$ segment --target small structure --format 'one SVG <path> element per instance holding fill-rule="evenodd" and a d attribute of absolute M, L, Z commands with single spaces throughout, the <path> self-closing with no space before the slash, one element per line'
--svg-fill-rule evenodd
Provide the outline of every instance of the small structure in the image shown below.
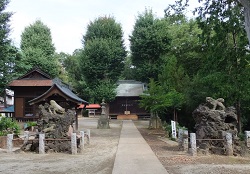
<path fill-rule="evenodd" d="M 76 113 L 76 111 L 78 106 L 81 104 L 87 105 L 88 102 L 80 98 L 72 92 L 70 86 L 64 83 L 58 78 L 52 79 L 45 73 L 38 68 L 34 68 L 29 72 L 15 80 L 14 80 L 8 85 L 14 92 L 14 104 L 15 112 L 13 117 L 18 120 L 37 120 L 39 116 L 39 105 L 42 104 L 48 103 L 52 100 L 56 101 L 61 107 L 65 108 L 66 112 L 69 109 L 74 109 Z M 76 128 L 78 123 L 76 118 Z M 77 119 L 77 114 L 76 117 Z"/>
<path fill-rule="evenodd" d="M 82 104 L 77 108 L 80 109 L 84 109 L 85 108 L 88 112 L 88 117 L 94 116 L 95 118 L 96 115 L 100 115 L 101 113 L 101 106 L 98 104 L 90 104 L 86 106 L 83 104 Z"/>
<path fill-rule="evenodd" d="M 146 89 L 146 85 L 143 83 L 138 81 L 132 80 L 121 80 L 117 82 L 118 86 L 116 90 L 117 94 L 115 100 L 109 103 L 109 114 L 111 118 L 116 117 L 114 118 L 119 118 L 119 117 L 123 119 L 135 117 L 137 118 L 140 117 L 150 116 L 150 113 L 149 113 L 142 108 L 139 107 L 140 94 L 141 95 L 142 95 Z"/>

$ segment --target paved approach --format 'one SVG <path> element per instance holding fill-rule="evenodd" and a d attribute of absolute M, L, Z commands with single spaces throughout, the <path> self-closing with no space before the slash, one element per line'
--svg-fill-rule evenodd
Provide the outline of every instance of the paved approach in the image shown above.
<path fill-rule="evenodd" d="M 161 163 L 160 162 L 150 147 L 141 135 L 131 120 L 125 120 L 124 119 L 122 128 L 119 142 L 115 160 L 112 174 L 166 174 L 168 173 Z"/>

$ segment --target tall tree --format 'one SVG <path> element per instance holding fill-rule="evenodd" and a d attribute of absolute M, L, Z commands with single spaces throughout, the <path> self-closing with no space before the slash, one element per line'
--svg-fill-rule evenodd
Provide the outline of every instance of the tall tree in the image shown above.
<path fill-rule="evenodd" d="M 202 90 L 215 97 L 224 97 L 226 100 L 226 104 L 232 105 L 233 104 L 236 106 L 239 126 L 239 131 L 241 131 L 241 113 L 242 100 L 246 100 L 246 97 L 250 95 L 247 88 L 249 85 L 249 70 L 247 70 L 247 62 L 249 59 L 249 54 L 247 48 L 248 43 L 245 30 L 244 29 L 244 15 L 241 7 L 240 7 L 235 0 L 228 4 L 223 1 L 207 1 L 204 6 L 203 6 L 198 9 L 199 15 L 198 19 L 199 21 L 199 25 L 203 31 L 201 37 L 203 41 L 204 62 L 202 70 L 200 72 L 199 78 L 196 78 L 200 84 L 208 90 Z"/>
<path fill-rule="evenodd" d="M 80 62 L 80 71 L 82 75 L 81 79 L 81 83 L 85 89 L 85 94 L 87 93 L 93 102 L 101 102 L 103 97 L 107 101 L 114 99 L 115 95 L 115 84 L 119 78 L 123 70 L 124 66 L 124 60 L 126 56 L 126 52 L 122 36 L 123 36 L 121 25 L 115 21 L 116 20 L 112 17 L 103 16 L 96 19 L 88 25 L 86 34 L 83 37 L 83 42 L 84 48 L 81 53 Z"/>
<path fill-rule="evenodd" d="M 132 34 L 129 39 L 131 44 L 130 48 L 131 52 L 132 63 L 135 67 L 136 79 L 145 82 L 149 82 L 150 77 L 157 80 L 160 68 L 162 64 L 161 56 L 165 54 L 169 49 L 170 39 L 168 31 L 168 26 L 165 20 L 157 19 L 153 14 L 152 10 L 147 10 L 147 8 L 143 14 L 139 14 L 136 20 Z"/>
<path fill-rule="evenodd" d="M 0 0 L 0 93 L 2 94 L 8 83 L 12 78 L 14 72 L 14 68 L 16 57 L 17 59 L 18 52 L 17 48 L 11 45 L 11 40 L 9 39 L 10 27 L 9 22 L 12 15 L 12 13 L 10 12 L 6 12 L 5 10 L 9 2 L 9 0 Z"/>
<path fill-rule="evenodd" d="M 22 68 L 24 73 L 28 70 L 32 69 L 34 67 L 38 67 L 42 69 L 46 72 L 53 77 L 57 76 L 59 72 L 57 59 L 55 57 L 55 48 L 52 42 L 52 39 L 50 29 L 44 24 L 39 20 L 37 20 L 32 24 L 24 29 L 24 30 L 21 36 L 21 45 L 20 45 L 23 56 L 23 57 L 19 64 L 21 70 Z"/>

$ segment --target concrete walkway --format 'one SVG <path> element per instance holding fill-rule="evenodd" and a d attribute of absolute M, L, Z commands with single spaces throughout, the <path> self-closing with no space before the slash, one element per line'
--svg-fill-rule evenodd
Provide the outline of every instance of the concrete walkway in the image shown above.
<path fill-rule="evenodd" d="M 125 120 L 124 119 L 122 128 L 119 142 L 115 160 L 112 174 L 166 174 L 168 173 L 161 163 L 160 162 L 150 147 L 141 135 L 131 120 Z"/>

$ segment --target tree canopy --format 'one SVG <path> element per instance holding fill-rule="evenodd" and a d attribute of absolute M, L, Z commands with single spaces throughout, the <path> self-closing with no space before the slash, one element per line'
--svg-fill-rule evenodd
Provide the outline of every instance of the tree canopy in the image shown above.
<path fill-rule="evenodd" d="M 53 42 L 52 44 L 52 39 L 50 29 L 44 24 L 39 19 L 32 24 L 24 29 L 24 30 L 21 36 L 21 46 L 20 44 L 22 55 L 22 60 L 18 63 L 19 68 L 22 73 L 26 72 L 34 67 L 38 67 L 42 69 L 47 73 L 53 77 L 57 76 L 59 71 L 58 64 L 58 63 L 55 57 L 55 48 Z"/>
<path fill-rule="evenodd" d="M 2 94 L 7 85 L 12 79 L 14 74 L 14 70 L 15 62 L 19 57 L 18 51 L 17 48 L 12 45 L 9 36 L 10 30 L 10 24 L 9 24 L 12 14 L 11 12 L 7 12 L 5 11 L 7 6 L 9 2 L 8 0 L 0 0 L 0 93 Z"/>
<path fill-rule="evenodd" d="M 83 37 L 83 49 L 81 53 L 80 60 L 80 71 L 82 75 L 79 85 L 85 88 L 84 92 L 85 96 L 89 96 L 95 102 L 101 102 L 103 97 L 107 101 L 114 99 L 115 95 L 115 84 L 121 75 L 124 68 L 124 61 L 126 56 L 126 52 L 122 36 L 123 36 L 121 25 L 115 21 L 116 20 L 112 17 L 103 16 L 96 19 L 88 25 L 86 34 Z"/>

